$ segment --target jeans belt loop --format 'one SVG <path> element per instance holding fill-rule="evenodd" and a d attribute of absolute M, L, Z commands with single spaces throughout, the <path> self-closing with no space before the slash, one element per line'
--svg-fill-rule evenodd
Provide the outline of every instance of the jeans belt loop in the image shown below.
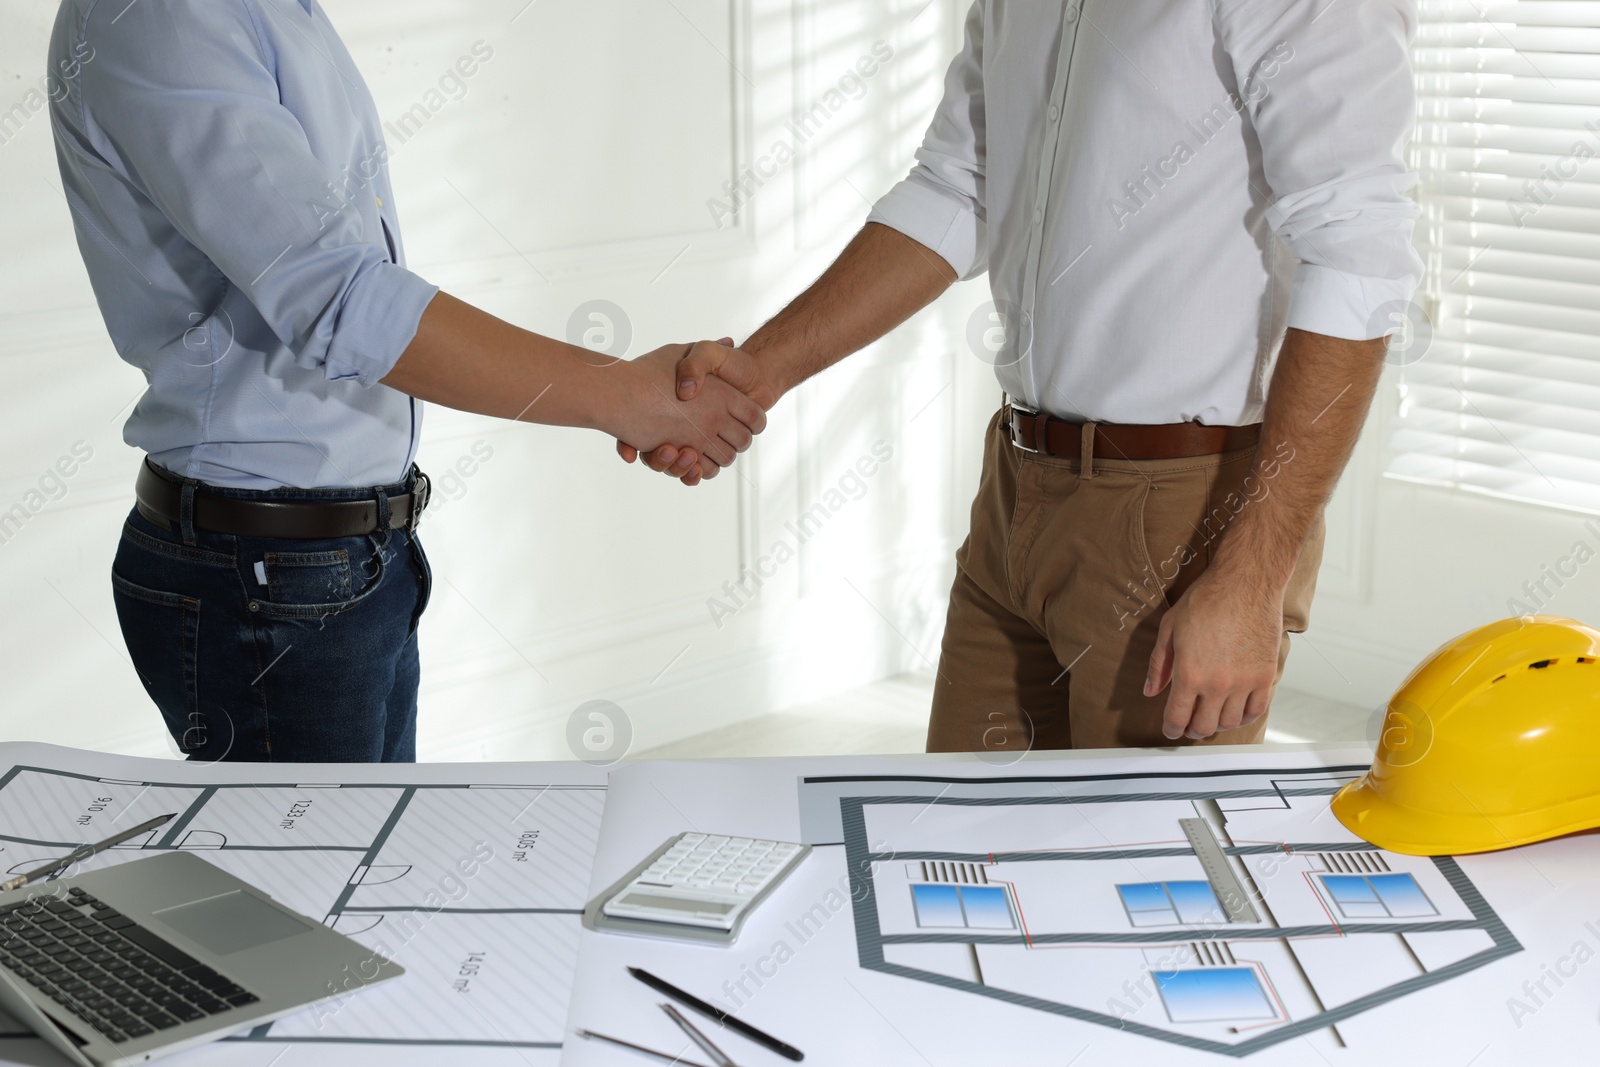
<path fill-rule="evenodd" d="M 1098 425 L 1091 421 L 1086 421 L 1082 424 L 1081 431 L 1080 462 L 1080 477 L 1084 479 L 1091 479 L 1096 476 L 1094 464 L 1095 459 L 1094 450 L 1095 433 Z"/>
<path fill-rule="evenodd" d="M 184 545 L 192 547 L 197 544 L 197 539 L 194 521 L 196 482 L 186 478 L 182 483 L 180 494 L 179 518 L 180 536 Z"/>
<path fill-rule="evenodd" d="M 381 487 L 373 492 L 377 506 L 377 517 L 375 535 L 377 544 L 380 549 L 387 547 L 391 533 L 391 507 L 388 495 Z"/>

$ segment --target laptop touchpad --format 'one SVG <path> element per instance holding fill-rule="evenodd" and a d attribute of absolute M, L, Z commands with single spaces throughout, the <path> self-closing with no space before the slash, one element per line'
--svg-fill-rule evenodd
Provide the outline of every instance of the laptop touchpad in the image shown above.
<path fill-rule="evenodd" d="M 310 925 L 243 891 L 236 890 L 221 895 L 155 911 L 150 913 L 174 930 L 214 953 L 224 955 L 265 944 L 311 930 Z"/>

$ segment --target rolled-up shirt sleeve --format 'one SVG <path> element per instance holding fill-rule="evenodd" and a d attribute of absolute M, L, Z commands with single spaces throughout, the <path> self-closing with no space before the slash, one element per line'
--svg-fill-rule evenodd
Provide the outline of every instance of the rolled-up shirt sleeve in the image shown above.
<path fill-rule="evenodd" d="M 1417 179 L 1403 159 L 1414 120 L 1415 94 L 1409 51 L 1417 17 L 1413 0 L 1296 0 L 1286 3 L 1257 0 L 1214 0 L 1218 29 L 1259 141 L 1273 229 L 1299 259 L 1287 326 L 1352 341 L 1376 338 L 1393 329 L 1393 303 L 1411 300 L 1424 267 L 1410 240 L 1419 208 L 1407 194 Z"/>
<path fill-rule="evenodd" d="M 894 228 L 941 255 L 962 279 L 972 278 L 987 270 L 987 233 L 984 203 L 985 131 L 982 56 L 985 0 L 976 0 L 966 20 L 964 47 L 947 71 L 944 95 L 916 157 L 917 163 L 911 173 L 876 203 L 867 220 Z"/>
<path fill-rule="evenodd" d="M 124 18 L 116 15 L 122 5 L 98 5 L 84 31 L 95 55 L 82 72 L 83 124 L 98 151 L 150 200 L 182 238 L 199 250 L 259 311 L 263 319 L 303 367 L 322 370 L 328 379 L 354 379 L 369 387 L 387 374 L 414 336 L 422 314 L 438 289 L 390 260 L 381 235 L 367 233 L 358 212 L 326 210 L 334 168 L 317 158 L 296 116 L 280 102 L 279 88 L 252 13 L 242 0 L 159 0 Z"/>

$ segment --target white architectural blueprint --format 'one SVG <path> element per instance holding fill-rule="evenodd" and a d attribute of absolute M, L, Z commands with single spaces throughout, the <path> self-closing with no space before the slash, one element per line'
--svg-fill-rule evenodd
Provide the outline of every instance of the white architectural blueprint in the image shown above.
<path fill-rule="evenodd" d="M 328 769 L 308 765 L 231 767 L 120 758 L 40 746 L 0 744 L 0 872 L 15 873 L 158 814 L 179 813 L 172 823 L 91 861 L 98 865 L 125 861 L 163 849 L 188 849 L 272 894 L 279 901 L 397 960 L 408 972 L 395 982 L 281 1020 L 183 1057 L 185 1063 L 267 1064 L 292 1047 L 292 1064 L 370 1062 L 553 1065 L 558 1062 L 588 884 L 605 801 L 605 772 L 580 764 L 340 767 L 332 781 Z M 0 1062 L 55 1062 L 51 1054 L 10 1019 L 0 1018 Z"/>
<path fill-rule="evenodd" d="M 1387 853 L 1353 837 L 1329 814 L 1328 800 L 1365 765 L 1296 772 L 1292 769 L 1220 774 L 1029 776 L 977 783 L 937 777 L 810 777 L 802 782 L 802 813 L 811 836 L 842 842 L 854 881 L 856 936 L 861 967 L 1209 1053 L 1240 1057 L 1326 1029 L 1335 1047 L 1350 1047 L 1339 1023 L 1522 950 L 1521 944 L 1452 857 L 1420 858 Z"/>
<path fill-rule="evenodd" d="M 1328 813 L 1330 794 L 1365 769 L 1361 750 L 1059 754 L 1000 768 L 969 758 L 835 758 L 622 764 L 607 773 L 580 763 L 388 767 L 204 766 L 0 744 L 0 871 L 19 871 L 157 814 L 179 813 L 168 826 L 91 861 L 118 864 L 159 849 L 192 849 L 304 912 L 397 959 L 409 972 L 400 980 L 178 1057 L 183 1067 L 316 1067 L 368 1063 L 414 1067 L 615 1067 L 642 1059 L 571 1035 L 580 1027 L 699 1060 L 628 966 L 643 967 L 799 1047 L 817 1064 L 931 1067 L 1244 1063 L 1252 1066 L 1572 1063 L 1600 1023 L 1600 834 L 1583 834 L 1485 856 L 1414 858 L 1368 847 Z M 689 830 L 808 842 L 815 849 L 752 915 L 731 948 L 583 931 L 583 904 L 672 834 Z M 0 1064 L 59 1064 L 47 1047 L 0 1017 Z M 714 1036 L 740 1064 L 776 1062 L 768 1051 L 723 1030 Z"/>
<path fill-rule="evenodd" d="M 643 967 L 803 1049 L 808 1062 L 904 1067 L 967 1067 L 996 1064 L 1108 1067 L 1242 1063 L 1254 1067 L 1435 1064 L 1480 1067 L 1579 1062 L 1600 1029 L 1600 834 L 1582 834 L 1498 853 L 1421 859 L 1376 849 L 1349 833 L 1328 811 L 1331 794 L 1364 771 L 1371 755 L 1358 749 L 1038 754 L 1004 768 L 971 757 L 833 758 L 622 765 L 613 771 L 594 884 L 607 886 L 672 833 L 688 830 L 803 841 L 814 850 L 751 916 L 736 946 L 712 948 L 584 932 L 569 1024 L 693 1057 L 627 966 Z M 563 1067 L 610 1067 L 627 1061 L 594 1044 L 568 1040 Z M 759 1048 L 731 1034 L 724 1048 L 737 1062 L 769 1062 Z"/>

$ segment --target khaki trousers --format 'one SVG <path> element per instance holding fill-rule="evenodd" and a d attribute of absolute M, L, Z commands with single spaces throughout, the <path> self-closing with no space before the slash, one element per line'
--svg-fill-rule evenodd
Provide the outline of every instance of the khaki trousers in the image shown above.
<path fill-rule="evenodd" d="M 1018 450 L 997 413 L 988 430 L 981 484 L 972 508 L 971 533 L 959 551 L 927 740 L 928 751 L 978 751 L 998 759 L 1029 750 L 1196 744 L 1165 739 L 1161 726 L 1169 691 L 1148 699 L 1142 691 L 1161 616 L 1206 568 L 1231 520 L 1271 492 L 1273 479 L 1293 458 L 1292 447 L 1263 442 L 1261 474 L 1251 474 L 1254 449 L 1180 460 L 1132 461 L 1093 457 L 1088 464 Z M 1288 633 L 1306 629 L 1323 542 L 1323 523 L 1319 517 L 1286 591 L 1279 678 L 1288 654 Z M 1202 744 L 1256 743 L 1265 735 L 1266 717 L 1249 727 L 1218 733 Z"/>

